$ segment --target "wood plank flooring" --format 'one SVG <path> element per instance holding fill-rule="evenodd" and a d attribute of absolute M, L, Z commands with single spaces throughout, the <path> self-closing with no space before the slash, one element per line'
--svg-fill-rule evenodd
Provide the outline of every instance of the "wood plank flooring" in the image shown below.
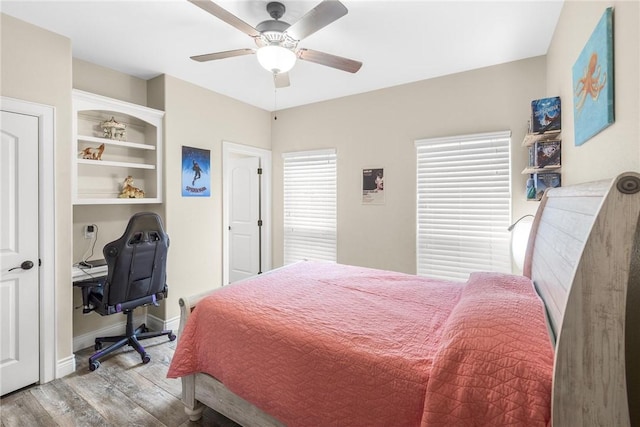
<path fill-rule="evenodd" d="M 99 426 L 152 426 L 183 427 L 192 426 L 239 427 L 234 422 L 207 408 L 198 422 L 189 422 L 181 400 L 181 380 L 165 378 L 177 341 L 169 342 L 165 336 L 143 341 L 146 351 L 151 355 L 151 361 L 144 366 L 137 352 L 127 345 L 101 361 L 101 365 L 94 373 L 88 370 L 88 358 L 94 351 L 92 347 L 76 353 L 76 371 L 72 374 L 45 384 L 28 387 L 0 398 L 0 418 L 2 427 Z"/>

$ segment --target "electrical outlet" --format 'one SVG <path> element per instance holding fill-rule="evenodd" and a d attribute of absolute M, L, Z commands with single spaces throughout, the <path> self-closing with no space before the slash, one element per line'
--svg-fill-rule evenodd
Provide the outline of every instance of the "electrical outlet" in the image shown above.
<path fill-rule="evenodd" d="M 93 239 L 95 235 L 95 226 L 93 225 L 86 225 L 84 228 L 84 238 L 87 239 Z"/>

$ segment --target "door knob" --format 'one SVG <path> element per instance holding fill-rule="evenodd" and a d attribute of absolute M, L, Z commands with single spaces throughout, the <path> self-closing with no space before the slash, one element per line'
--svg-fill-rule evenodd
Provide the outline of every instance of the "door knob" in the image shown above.
<path fill-rule="evenodd" d="M 28 260 L 26 261 L 24 261 L 20 266 L 14 267 L 8 270 L 9 271 L 11 271 L 17 269 L 29 270 L 30 269 L 34 266 L 34 263 L 32 261 Z"/>

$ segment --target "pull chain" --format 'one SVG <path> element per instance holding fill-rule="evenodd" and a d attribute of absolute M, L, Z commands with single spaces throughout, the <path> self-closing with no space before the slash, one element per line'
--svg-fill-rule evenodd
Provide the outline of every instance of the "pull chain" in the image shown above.
<path fill-rule="evenodd" d="M 277 120 L 277 88 L 274 88 L 274 120 Z"/>

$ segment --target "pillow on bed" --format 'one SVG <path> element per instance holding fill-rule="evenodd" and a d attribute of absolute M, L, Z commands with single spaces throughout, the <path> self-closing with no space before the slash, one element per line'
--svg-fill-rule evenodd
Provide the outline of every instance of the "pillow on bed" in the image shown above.
<path fill-rule="evenodd" d="M 542 303 L 534 290 L 532 282 L 525 277 L 494 273 L 474 273 L 470 277 L 459 302 L 452 312 L 445 326 L 439 350 L 436 354 L 428 384 L 422 425 L 471 426 L 493 426 L 500 425 L 543 426 L 549 424 L 550 412 L 553 353 L 547 331 Z"/>

